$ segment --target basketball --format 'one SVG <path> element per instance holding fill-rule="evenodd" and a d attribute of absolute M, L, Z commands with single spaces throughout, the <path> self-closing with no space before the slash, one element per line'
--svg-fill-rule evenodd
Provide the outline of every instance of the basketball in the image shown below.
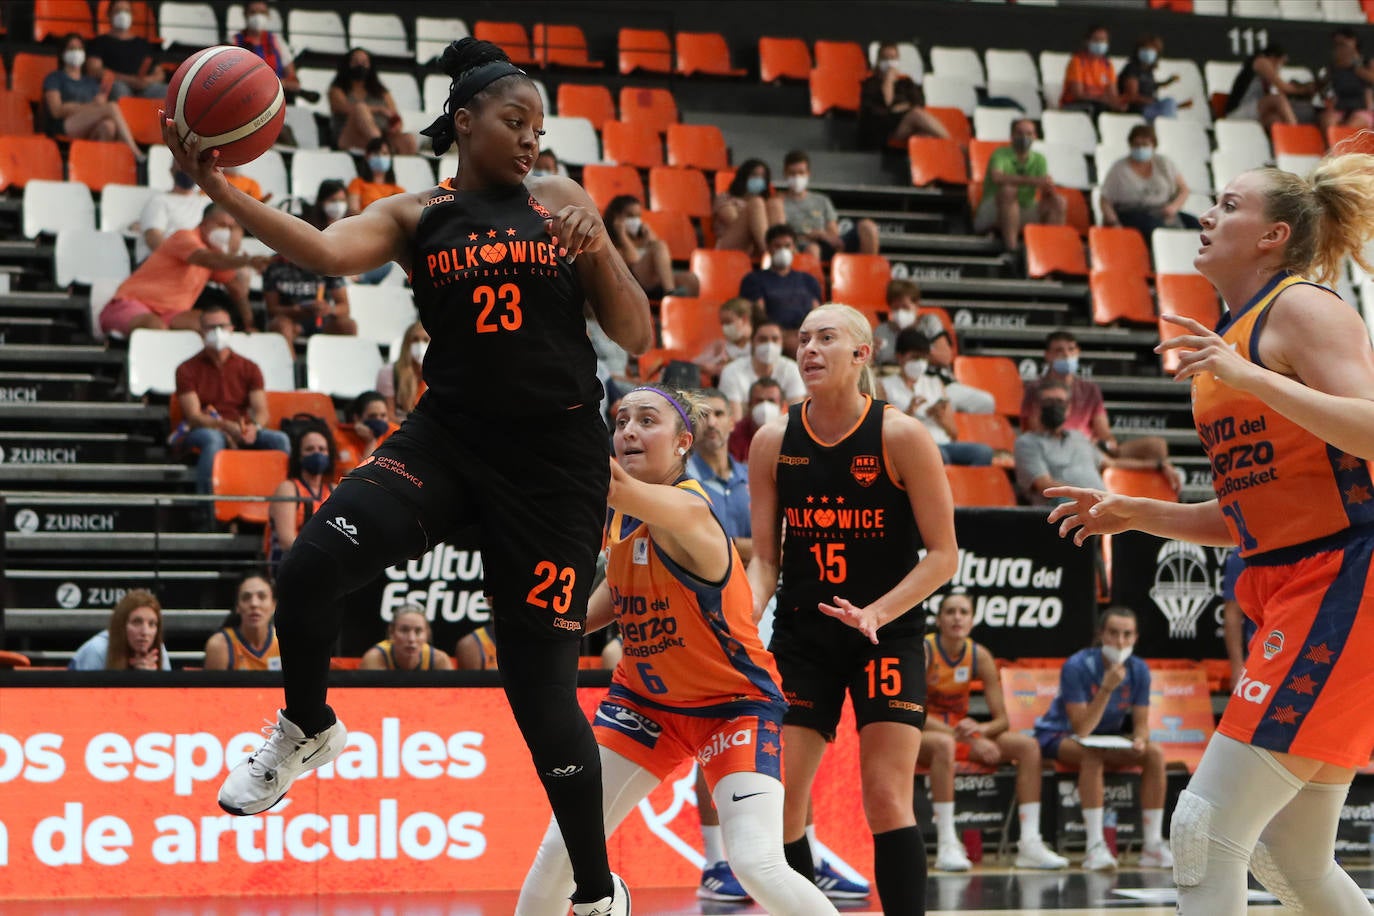
<path fill-rule="evenodd" d="M 283 89 L 274 71 L 251 51 L 231 46 L 215 46 L 196 52 L 181 64 L 168 85 L 166 108 L 173 118 L 177 135 L 184 142 L 192 135 L 200 136 L 202 153 L 219 150 L 219 165 L 236 166 L 251 162 L 274 144 L 285 121 L 285 103 Z"/>

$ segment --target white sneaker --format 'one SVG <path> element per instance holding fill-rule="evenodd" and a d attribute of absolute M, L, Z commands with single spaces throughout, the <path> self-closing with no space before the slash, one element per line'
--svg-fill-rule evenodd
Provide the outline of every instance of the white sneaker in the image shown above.
<path fill-rule="evenodd" d="M 1094 871 L 1115 870 L 1118 866 L 1117 860 L 1110 852 L 1105 843 L 1097 843 L 1089 847 L 1081 867 L 1087 871 Z"/>
<path fill-rule="evenodd" d="M 572 906 L 572 916 L 631 916 L 630 894 L 624 881 L 617 875 L 612 873 L 613 896 L 604 898 L 594 903 L 585 903 Z"/>
<path fill-rule="evenodd" d="M 336 720 L 331 727 L 313 736 L 307 736 L 279 710 L 276 725 L 270 724 L 262 730 L 268 737 L 262 748 L 232 770 L 222 785 L 218 797 L 218 803 L 223 810 L 236 815 L 253 815 L 270 809 L 284 796 L 294 780 L 302 774 L 334 760 L 345 747 L 347 732 L 341 721 Z"/>
<path fill-rule="evenodd" d="M 1143 850 L 1139 860 L 1140 867 L 1163 868 L 1173 868 L 1174 860 L 1168 843 L 1162 842 L 1154 846 L 1147 845 Z"/>
<path fill-rule="evenodd" d="M 1041 838 L 1037 837 L 1032 839 L 1024 839 L 1018 842 L 1018 852 L 1015 862 L 1017 868 L 1053 870 L 1066 868 L 1069 863 L 1068 859 L 1055 853 L 1045 846 Z"/>
<path fill-rule="evenodd" d="M 937 856 L 934 870 L 949 872 L 962 872 L 970 870 L 972 865 L 961 842 L 941 843 L 937 846 Z"/>

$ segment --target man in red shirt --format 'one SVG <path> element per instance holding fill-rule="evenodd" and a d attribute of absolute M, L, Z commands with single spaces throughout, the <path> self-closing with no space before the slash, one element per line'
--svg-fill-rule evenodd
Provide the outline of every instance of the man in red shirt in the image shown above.
<path fill-rule="evenodd" d="M 182 443 L 188 449 L 200 449 L 197 470 L 197 491 L 202 494 L 211 492 L 211 476 L 215 455 L 224 448 L 275 449 L 290 454 L 290 441 L 284 432 L 264 428 L 268 415 L 262 372 L 257 364 L 230 349 L 229 342 L 233 326 L 228 312 L 223 307 L 212 306 L 200 311 L 201 332 L 205 340 L 205 348 L 179 365 L 176 371 L 176 393 L 188 431 Z"/>
<path fill-rule="evenodd" d="M 749 389 L 747 410 L 735 425 L 728 438 L 728 452 L 738 461 L 747 463 L 750 445 L 757 430 L 787 409 L 781 385 L 771 377 L 763 377 L 756 380 Z"/>

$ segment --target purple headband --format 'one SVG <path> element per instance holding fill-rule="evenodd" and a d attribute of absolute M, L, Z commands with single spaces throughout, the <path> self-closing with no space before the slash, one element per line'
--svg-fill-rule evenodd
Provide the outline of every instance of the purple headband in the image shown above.
<path fill-rule="evenodd" d="M 656 387 L 644 385 L 633 389 L 631 393 L 638 391 L 648 391 L 653 392 L 664 398 L 672 405 L 684 422 L 687 432 L 693 432 L 693 426 L 688 414 L 678 400 L 666 392 Z"/>

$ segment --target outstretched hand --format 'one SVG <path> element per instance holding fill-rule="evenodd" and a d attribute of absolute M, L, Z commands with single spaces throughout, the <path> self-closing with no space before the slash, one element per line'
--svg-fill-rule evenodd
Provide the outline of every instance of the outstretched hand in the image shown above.
<path fill-rule="evenodd" d="M 1073 536 L 1074 544 L 1081 546 L 1089 536 L 1113 534 L 1131 529 L 1139 508 L 1139 501 L 1133 498 L 1108 493 L 1098 490 L 1068 486 L 1057 486 L 1043 490 L 1046 498 L 1067 500 L 1053 508 L 1046 519 L 1049 524 L 1059 523 L 1059 537 Z"/>
<path fill-rule="evenodd" d="M 1189 333 L 1165 340 L 1154 348 L 1158 354 L 1172 349 L 1179 350 L 1179 367 L 1174 376 L 1176 380 L 1183 380 L 1208 372 L 1220 382 L 1238 390 L 1244 390 L 1260 369 L 1240 355 L 1232 344 L 1228 343 L 1219 335 L 1192 318 L 1164 313 L 1162 320 L 1181 327 Z"/>
<path fill-rule="evenodd" d="M 202 153 L 200 136 L 191 132 L 184 143 L 178 136 L 174 121 L 161 108 L 158 115 L 161 119 L 163 140 L 171 152 L 178 168 L 192 177 L 207 194 L 228 187 L 227 182 L 218 163 L 219 159 L 218 149 Z"/>
<path fill-rule="evenodd" d="M 863 633 L 875 646 L 879 642 L 877 631 L 881 625 L 876 612 L 869 607 L 860 608 L 845 599 L 835 596 L 835 606 L 819 602 L 818 607 L 820 611 L 839 620 Z"/>

